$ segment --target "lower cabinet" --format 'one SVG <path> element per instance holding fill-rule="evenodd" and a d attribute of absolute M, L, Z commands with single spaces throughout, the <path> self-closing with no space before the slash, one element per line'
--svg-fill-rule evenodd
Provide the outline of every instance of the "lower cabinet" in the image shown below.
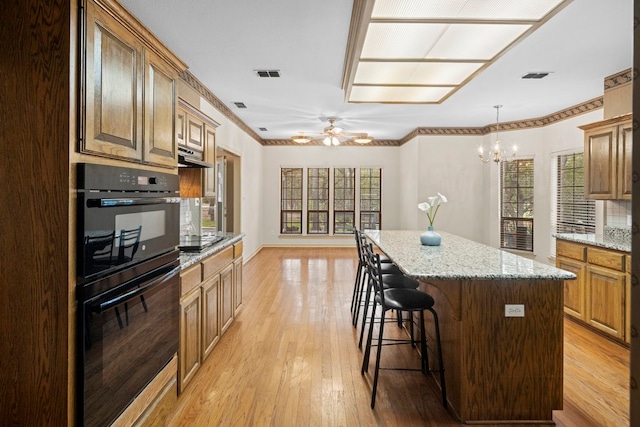
<path fill-rule="evenodd" d="M 214 275 L 202 284 L 201 288 L 202 296 L 202 356 L 202 361 L 206 358 L 220 339 L 221 333 L 219 314 L 220 276 L 221 275 Z"/>
<path fill-rule="evenodd" d="M 568 280 L 564 282 L 564 309 L 565 313 L 596 329 L 620 340 L 629 341 L 630 306 L 629 281 L 630 256 L 622 252 L 577 243 L 558 240 L 556 247 L 556 267 L 572 272 L 577 276 L 577 280 Z"/>
<path fill-rule="evenodd" d="M 589 310 L 588 323 L 592 326 L 617 338 L 624 339 L 625 334 L 625 317 L 624 308 L 626 275 L 624 273 L 597 266 L 587 265 L 587 283 L 589 283 Z"/>
<path fill-rule="evenodd" d="M 568 258 L 558 256 L 556 259 L 556 266 L 561 269 L 574 273 L 578 278 L 574 280 L 566 280 L 563 285 L 564 289 L 564 309 L 565 313 L 586 322 L 586 317 L 585 312 L 586 308 L 585 277 L 586 263 Z"/>
<path fill-rule="evenodd" d="M 178 389 L 180 394 L 192 379 L 221 338 L 223 333 L 230 327 L 241 302 L 242 288 L 242 261 L 241 254 L 242 242 L 223 249 L 181 272 L 181 296 L 180 339 L 178 373 Z"/>
<path fill-rule="evenodd" d="M 180 299 L 180 307 L 181 311 L 180 324 L 179 368 L 179 393 L 183 390 L 186 385 L 193 377 L 200 367 L 201 361 L 200 349 L 201 347 L 201 297 L 199 286 Z"/>
<path fill-rule="evenodd" d="M 224 269 L 220 274 L 221 282 L 221 297 L 222 307 L 221 311 L 222 317 L 222 333 L 224 333 L 228 328 L 233 320 L 234 313 L 233 300 L 233 263 Z"/>

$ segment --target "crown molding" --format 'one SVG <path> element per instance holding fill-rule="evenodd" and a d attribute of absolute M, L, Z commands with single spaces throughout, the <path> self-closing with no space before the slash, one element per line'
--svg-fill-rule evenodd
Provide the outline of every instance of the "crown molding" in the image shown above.
<path fill-rule="evenodd" d="M 617 86 L 620 86 L 624 84 L 632 82 L 633 78 L 633 73 L 631 68 L 627 69 L 609 76 L 605 77 L 604 82 L 604 90 L 612 89 Z"/>
<path fill-rule="evenodd" d="M 254 131 L 248 126 L 236 115 L 200 81 L 189 71 L 186 70 L 179 73 L 179 77 L 187 84 L 195 90 L 209 102 L 216 109 L 259 143 L 264 145 L 263 139 Z"/>

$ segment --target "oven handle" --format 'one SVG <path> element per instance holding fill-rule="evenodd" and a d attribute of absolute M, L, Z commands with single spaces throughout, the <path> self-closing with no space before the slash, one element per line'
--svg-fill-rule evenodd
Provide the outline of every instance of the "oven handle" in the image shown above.
<path fill-rule="evenodd" d="M 164 198 L 94 198 L 87 200 L 87 207 L 111 207 L 130 206 L 143 205 L 166 204 L 173 204 L 181 202 L 179 197 L 168 197 Z"/>
<path fill-rule="evenodd" d="M 97 312 L 101 312 L 117 305 L 147 291 L 151 288 L 162 284 L 173 278 L 181 269 L 180 265 L 171 270 L 167 273 L 159 277 L 148 284 L 142 287 L 137 288 L 131 291 L 116 297 L 103 303 L 99 304 Z"/>

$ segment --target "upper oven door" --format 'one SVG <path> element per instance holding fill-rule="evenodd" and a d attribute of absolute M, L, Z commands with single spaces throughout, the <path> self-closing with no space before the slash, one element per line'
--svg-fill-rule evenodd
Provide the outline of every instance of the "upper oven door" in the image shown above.
<path fill-rule="evenodd" d="M 89 191 L 85 190 L 78 193 L 79 208 L 78 243 L 79 275 L 82 281 L 90 280 L 175 249 L 179 242 L 180 198 L 159 192 L 135 192 Z"/>

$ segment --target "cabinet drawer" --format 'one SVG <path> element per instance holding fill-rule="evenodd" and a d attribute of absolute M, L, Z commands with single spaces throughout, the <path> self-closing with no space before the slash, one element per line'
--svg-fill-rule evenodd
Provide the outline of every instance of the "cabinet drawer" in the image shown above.
<path fill-rule="evenodd" d="M 234 249 L 233 246 L 229 246 L 218 253 L 209 257 L 202 261 L 203 275 L 203 279 L 205 280 L 225 267 L 233 261 L 233 253 Z"/>
<path fill-rule="evenodd" d="M 568 242 L 561 240 L 556 240 L 556 250 L 557 256 L 562 256 L 573 259 L 581 261 L 585 261 L 586 257 L 586 246 L 580 244 Z"/>
<path fill-rule="evenodd" d="M 589 247 L 587 251 L 587 260 L 589 264 L 591 264 L 613 269 L 624 272 L 625 270 L 625 254 L 596 248 Z"/>
<path fill-rule="evenodd" d="M 243 249 L 243 243 L 241 242 L 234 244 L 234 259 L 237 258 L 242 255 Z"/>
<path fill-rule="evenodd" d="M 199 285 L 202 279 L 201 272 L 201 268 L 200 263 L 188 268 L 180 273 L 181 296 L 186 294 Z"/>

